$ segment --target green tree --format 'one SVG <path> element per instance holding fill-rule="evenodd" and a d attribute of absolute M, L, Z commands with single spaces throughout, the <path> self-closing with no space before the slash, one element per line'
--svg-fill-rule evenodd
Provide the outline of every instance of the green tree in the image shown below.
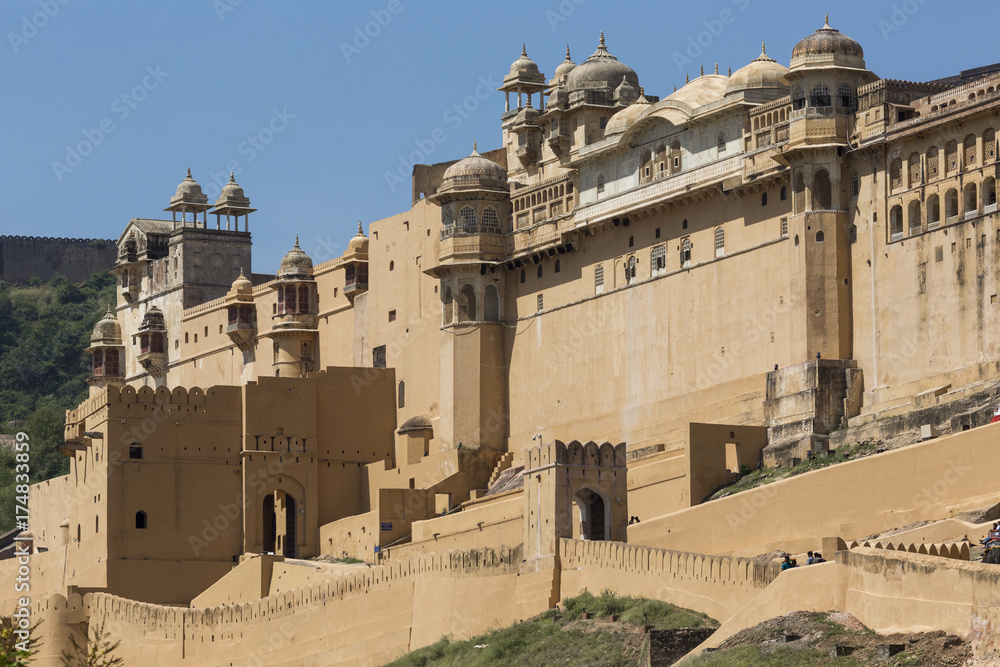
<path fill-rule="evenodd" d="M 62 652 L 62 662 L 65 667 L 114 667 L 125 664 L 121 657 L 112 654 L 119 648 L 121 641 L 110 641 L 111 633 L 106 631 L 103 619 L 99 624 L 90 624 L 90 631 L 86 643 L 82 645 L 77 640 L 75 636 L 71 635 L 72 650 Z"/>

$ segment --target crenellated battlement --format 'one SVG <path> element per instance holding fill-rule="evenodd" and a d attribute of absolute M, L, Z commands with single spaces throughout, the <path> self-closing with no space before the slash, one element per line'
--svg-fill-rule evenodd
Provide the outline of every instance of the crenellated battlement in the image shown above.
<path fill-rule="evenodd" d="M 100 392 L 82 402 L 76 409 L 67 411 L 66 416 L 67 424 L 76 423 L 104 408 L 112 406 L 137 404 L 147 406 L 158 406 L 175 408 L 197 406 L 228 408 L 239 404 L 232 401 L 239 399 L 241 388 L 234 386 L 214 386 L 206 390 L 196 386 L 188 388 L 178 386 L 171 389 L 164 387 L 152 388 L 144 386 L 137 389 L 131 386 L 127 386 L 120 388 L 111 385 L 101 388 Z"/>
<path fill-rule="evenodd" d="M 613 445 L 609 442 L 605 442 L 599 445 L 591 440 L 584 444 L 574 440 L 567 444 L 556 440 L 537 447 L 529 449 L 525 452 L 526 462 L 526 472 L 551 465 L 578 466 L 586 466 L 624 469 L 626 465 L 626 443 Z"/>

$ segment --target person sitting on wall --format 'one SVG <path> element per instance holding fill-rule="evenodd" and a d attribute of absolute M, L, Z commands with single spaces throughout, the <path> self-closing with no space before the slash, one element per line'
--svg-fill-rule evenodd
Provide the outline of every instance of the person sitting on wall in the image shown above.
<path fill-rule="evenodd" d="M 826 562 L 825 560 L 819 552 L 815 552 L 813 560 L 813 564 L 817 564 Z"/>
<path fill-rule="evenodd" d="M 793 560 L 791 560 L 790 555 L 786 554 L 785 553 L 783 562 L 781 563 L 780 570 L 783 571 L 796 567 L 796 566 Z"/>
<path fill-rule="evenodd" d="M 811 565 L 815 563 L 814 551 L 808 551 L 807 554 L 807 565 Z"/>

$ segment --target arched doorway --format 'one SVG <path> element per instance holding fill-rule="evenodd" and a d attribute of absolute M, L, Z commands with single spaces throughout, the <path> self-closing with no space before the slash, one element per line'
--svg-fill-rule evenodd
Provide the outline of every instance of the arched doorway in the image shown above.
<path fill-rule="evenodd" d="M 607 517 L 607 506 L 603 497 L 599 494 L 589 489 L 582 489 L 573 498 L 576 505 L 580 519 L 579 534 L 581 539 L 592 540 L 605 540 L 610 539 Z"/>
<path fill-rule="evenodd" d="M 263 539 L 262 542 L 262 552 L 267 553 L 274 553 L 275 549 L 277 529 L 275 507 L 273 494 L 269 494 L 263 499 L 262 516 Z"/>

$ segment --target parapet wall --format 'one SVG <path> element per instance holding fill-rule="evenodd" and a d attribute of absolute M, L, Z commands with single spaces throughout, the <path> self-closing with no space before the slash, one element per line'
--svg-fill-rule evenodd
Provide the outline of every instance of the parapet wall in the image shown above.
<path fill-rule="evenodd" d="M 59 274 L 73 282 L 81 282 L 95 273 L 110 270 L 114 266 L 117 256 L 117 248 L 114 240 L 90 239 L 74 239 L 0 235 L 0 280 L 11 283 L 26 283 L 31 277 L 46 281 Z"/>
<path fill-rule="evenodd" d="M 607 588 L 618 593 L 653 598 L 707 614 L 721 621 L 728 619 L 774 580 L 780 572 L 778 564 L 737 557 L 713 556 L 637 546 L 613 542 L 560 539 L 559 546 L 561 569 L 561 593 L 563 598 L 572 597 L 588 589 L 595 594 Z"/>

